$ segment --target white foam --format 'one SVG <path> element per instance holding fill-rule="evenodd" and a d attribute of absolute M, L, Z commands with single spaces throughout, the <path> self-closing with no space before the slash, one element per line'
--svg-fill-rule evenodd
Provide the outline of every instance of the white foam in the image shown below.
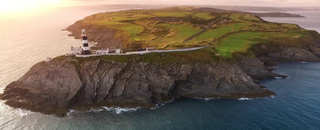
<path fill-rule="evenodd" d="M 139 108 L 140 110 L 140 107 L 132 108 L 127 108 L 113 107 L 101 107 L 110 112 L 113 112 L 117 114 L 120 114 L 124 112 L 128 112 L 137 111 Z"/>
<path fill-rule="evenodd" d="M 74 109 L 69 109 L 69 111 L 66 115 L 66 116 L 70 116 L 75 113 L 84 113 L 82 111 L 72 110 Z"/>
<path fill-rule="evenodd" d="M 203 100 L 207 101 L 215 99 L 216 98 L 206 98 Z"/>
<path fill-rule="evenodd" d="M 165 104 L 173 102 L 175 99 L 173 98 L 169 101 L 161 103 L 159 101 L 156 105 L 156 107 L 151 108 L 152 110 L 157 109 L 165 105 Z"/>
<path fill-rule="evenodd" d="M 157 102 L 156 107 L 151 108 L 152 110 L 157 109 L 165 105 L 165 103 L 158 103 Z"/>
<path fill-rule="evenodd" d="M 31 113 L 33 113 L 31 111 L 19 108 L 14 109 L 17 110 L 15 112 L 20 116 L 22 116 L 20 117 L 26 116 Z"/>
<path fill-rule="evenodd" d="M 155 107 L 149 108 L 152 110 L 154 110 L 159 108 L 161 108 L 157 106 Z"/>
<path fill-rule="evenodd" d="M 305 61 L 300 62 L 304 64 L 308 62 Z"/>
<path fill-rule="evenodd" d="M 201 98 L 195 97 L 194 99 L 204 100 L 205 101 L 209 101 L 217 98 Z M 218 97 L 218 99 L 219 99 L 219 98 Z"/>
<path fill-rule="evenodd" d="M 275 98 L 277 96 L 275 95 L 271 95 L 270 98 Z"/>
<path fill-rule="evenodd" d="M 237 99 L 243 101 L 246 100 L 252 100 L 254 98 L 247 98 L 241 97 L 243 98 L 239 98 Z"/>
<path fill-rule="evenodd" d="M 70 116 L 74 111 L 75 110 L 69 109 L 69 111 L 66 115 L 66 116 Z"/>
<path fill-rule="evenodd" d="M 282 79 L 282 77 L 275 77 L 275 79 Z"/>
<path fill-rule="evenodd" d="M 95 109 L 93 108 L 89 108 L 91 109 L 86 112 L 94 112 L 95 113 L 104 111 L 104 109 L 100 108 Z"/>

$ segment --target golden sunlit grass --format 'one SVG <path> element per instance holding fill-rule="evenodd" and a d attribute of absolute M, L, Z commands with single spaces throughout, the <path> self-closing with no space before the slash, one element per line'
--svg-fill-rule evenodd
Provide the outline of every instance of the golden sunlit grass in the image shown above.
<path fill-rule="evenodd" d="M 67 2 L 63 0 L 0 0 L 0 12 L 6 12 L 19 11 L 36 10 L 42 10 L 55 7 L 63 6 L 67 4 Z"/>

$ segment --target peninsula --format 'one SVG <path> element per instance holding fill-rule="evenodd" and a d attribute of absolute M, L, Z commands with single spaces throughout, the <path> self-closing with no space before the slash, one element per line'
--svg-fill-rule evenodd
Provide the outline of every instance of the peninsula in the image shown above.
<path fill-rule="evenodd" d="M 257 16 L 244 13 L 196 7 L 175 7 L 171 8 L 146 10 L 131 10 L 94 14 L 76 22 L 67 28 L 75 38 L 80 39 L 82 29 L 86 30 L 89 40 L 98 44 L 92 44 L 92 49 L 119 48 L 128 52 L 151 47 L 160 50 L 182 49 L 198 47 L 204 47 L 196 50 L 168 52 L 157 52 L 144 54 L 120 55 L 107 55 L 84 58 L 72 56 L 59 56 L 47 62 L 43 61 L 33 66 L 24 76 L 8 85 L 0 98 L 6 101 L 8 105 L 49 114 L 65 115 L 70 109 L 84 110 L 105 106 L 134 107 L 155 107 L 157 103 L 167 102 L 175 98 L 243 98 L 268 97 L 277 94 L 260 85 L 258 80 L 269 78 L 281 77 L 285 78 L 286 76 L 273 73 L 277 62 L 288 61 L 319 61 L 320 53 L 320 35 L 315 31 L 306 30 L 294 24 L 266 22 Z"/>

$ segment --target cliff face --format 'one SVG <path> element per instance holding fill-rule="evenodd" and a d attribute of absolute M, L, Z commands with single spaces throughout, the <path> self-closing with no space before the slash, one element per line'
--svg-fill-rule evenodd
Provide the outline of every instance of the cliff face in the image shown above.
<path fill-rule="evenodd" d="M 134 107 L 141 106 L 148 107 L 152 107 L 158 102 L 164 102 L 170 100 L 175 97 L 223 97 L 228 98 L 251 97 L 262 97 L 276 94 L 254 83 L 253 79 L 238 65 L 225 62 L 209 63 L 211 64 L 198 63 L 193 65 L 189 64 L 170 64 L 165 66 L 133 61 L 126 63 L 119 63 L 104 59 L 100 59 L 84 61 L 75 66 L 76 61 L 73 57 L 61 57 L 48 62 L 42 62 L 35 65 L 22 77 L 18 80 L 8 85 L 1 99 L 7 99 L 7 104 L 14 107 L 19 107 L 46 113 L 64 113 L 70 108 L 74 106 L 93 106 L 102 105 L 111 106 Z"/>
<path fill-rule="evenodd" d="M 245 57 L 234 63 L 232 62 L 220 61 L 208 63 L 180 64 L 175 63 L 164 65 L 153 63 L 138 62 L 138 58 L 133 58 L 129 62 L 125 63 L 116 62 L 101 58 L 80 61 L 73 57 L 60 57 L 48 62 L 42 62 L 35 65 L 22 77 L 17 81 L 13 82 L 7 86 L 1 99 L 7 100 L 7 104 L 11 106 L 24 108 L 45 113 L 54 113 L 59 115 L 63 115 L 71 108 L 89 108 L 93 106 L 107 106 L 136 107 L 140 106 L 147 107 L 153 107 L 156 103 L 170 100 L 173 98 L 186 97 L 195 98 L 193 97 L 212 98 L 216 97 L 229 98 L 252 97 L 264 97 L 276 94 L 257 84 L 257 79 L 271 78 L 279 75 L 272 73 L 270 67 L 264 65 L 262 61 L 257 58 L 251 58 Z M 301 48 L 289 47 L 281 47 L 277 49 L 263 45 L 260 45 L 255 47 L 260 51 L 260 59 L 287 60 L 299 60 L 318 61 L 319 59 L 311 52 Z M 269 53 L 265 53 L 269 49 L 273 51 Z"/>

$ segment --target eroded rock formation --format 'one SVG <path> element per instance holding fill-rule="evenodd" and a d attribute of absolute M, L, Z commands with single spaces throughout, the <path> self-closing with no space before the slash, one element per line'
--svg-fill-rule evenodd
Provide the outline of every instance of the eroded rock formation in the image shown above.
<path fill-rule="evenodd" d="M 320 60 L 312 53 L 302 48 L 288 47 L 280 47 L 281 49 L 263 45 L 255 47 L 260 49 L 260 58 L 251 58 L 247 57 L 243 58 L 236 63 L 222 61 L 207 63 L 185 64 L 173 64 L 162 65 L 155 63 L 151 63 L 139 62 L 138 59 L 133 59 L 126 63 L 116 62 L 101 58 L 80 61 L 73 57 L 60 57 L 48 62 L 41 62 L 33 66 L 23 77 L 7 86 L 1 99 L 7 100 L 7 104 L 11 106 L 24 108 L 45 113 L 54 113 L 60 115 L 64 115 L 70 108 L 89 108 L 93 106 L 100 106 L 141 107 L 153 107 L 156 103 L 168 101 L 173 98 L 186 97 L 190 98 L 197 97 L 207 98 L 212 97 L 232 98 L 249 97 L 264 97 L 276 94 L 257 84 L 257 79 L 272 78 L 278 75 L 271 72 L 270 66 L 266 66 L 260 59 L 267 60 L 277 60 L 296 61 L 300 60 L 315 61 Z M 268 49 L 273 50 L 269 53 L 266 53 Z"/>

